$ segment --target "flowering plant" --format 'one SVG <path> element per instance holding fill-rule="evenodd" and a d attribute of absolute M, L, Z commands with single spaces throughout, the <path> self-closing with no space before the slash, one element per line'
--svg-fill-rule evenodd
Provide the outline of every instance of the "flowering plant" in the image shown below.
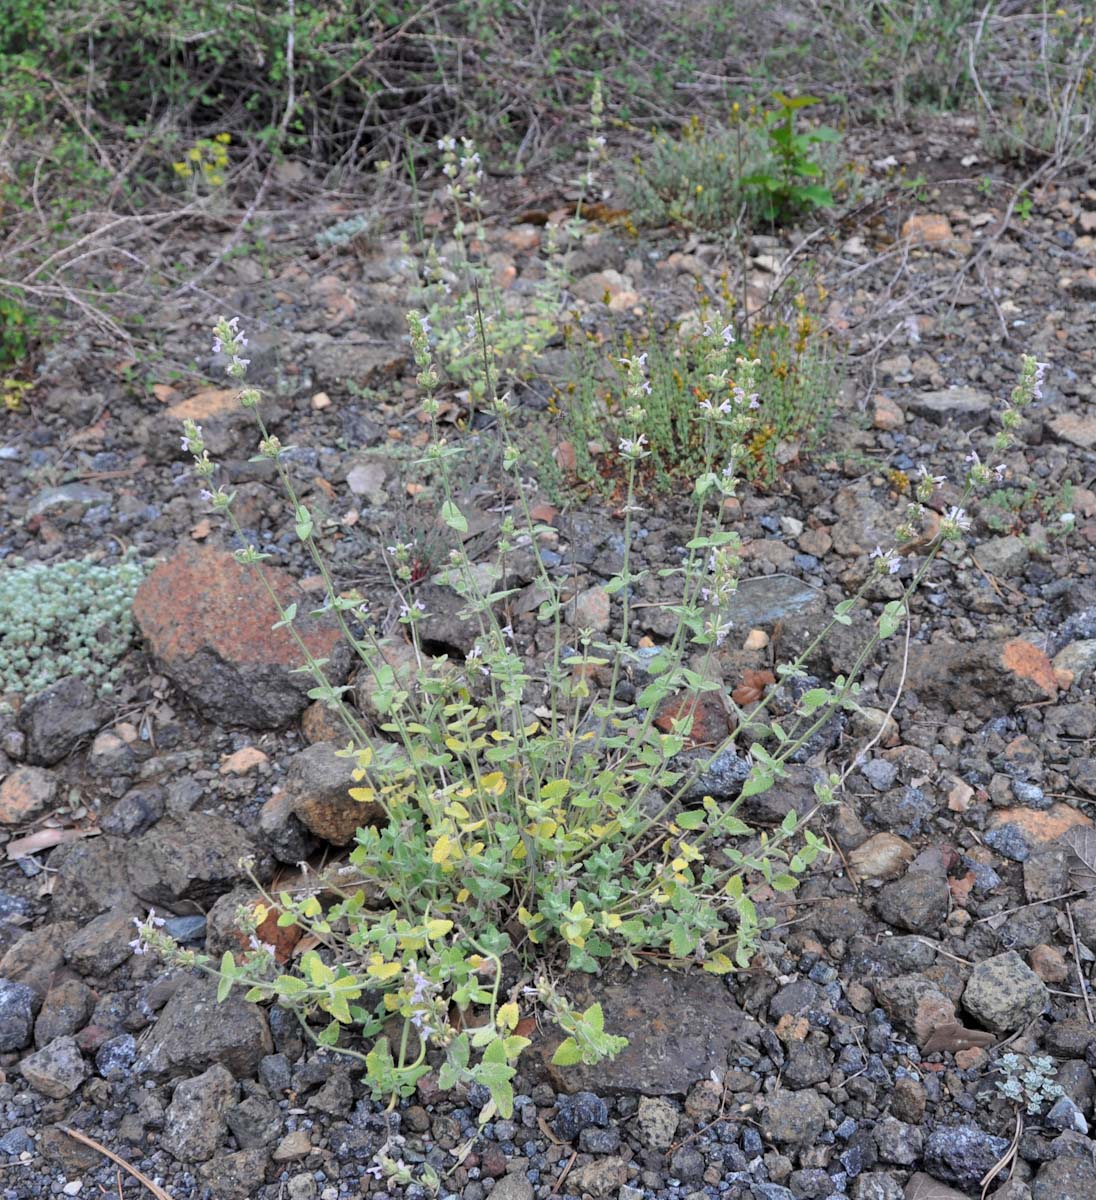
<path fill-rule="evenodd" d="M 532 515 L 508 401 L 485 380 L 514 501 L 499 525 L 496 560 L 473 568 L 458 539 L 444 575 L 479 631 L 464 664 L 431 659 L 420 632 L 424 611 L 411 593 L 406 554 L 390 549 L 391 583 L 402 601 L 401 621 L 419 667 L 408 680 L 389 667 L 362 596 L 339 591 L 318 548 L 312 516 L 298 498 L 284 463 L 287 450 L 266 428 L 252 387 L 239 394 L 258 422 L 260 456 L 272 462 L 292 504 L 296 535 L 316 561 L 326 587 L 325 609 L 334 612 L 370 680 L 378 727 L 374 734 L 295 633 L 296 607 L 273 601 L 317 683 L 310 695 L 335 709 L 347 728 L 356 784 L 349 796 L 384 813 L 380 824 L 361 827 L 345 875 L 327 876 L 298 893 L 267 893 L 239 919 L 250 936 L 269 918 L 305 929 L 314 943 L 289 972 L 257 937 L 242 959 L 226 952 L 219 964 L 174 945 L 152 917 L 141 925 L 141 944 L 219 975 L 221 994 L 241 983 L 250 999 L 273 999 L 294 1009 L 317 1041 L 359 1058 L 376 1096 L 405 1096 L 433 1068 L 442 1087 L 481 1085 L 491 1097 L 480 1116 L 510 1115 L 516 1059 L 528 1044 L 521 1008 L 540 1007 L 565 1034 L 554 1061 L 593 1063 L 621 1048 L 597 1005 L 576 1012 L 549 979 L 552 966 L 595 973 L 611 956 L 634 966 L 653 955 L 720 975 L 748 965 L 772 921 L 759 902 L 791 890 L 826 847 L 808 826 L 818 808 L 832 802 L 852 764 L 817 783 L 809 811 L 790 811 L 776 829 L 754 829 L 742 817 L 742 803 L 777 786 L 794 757 L 839 709 L 857 707 L 857 676 L 877 644 L 902 628 L 908 603 L 946 540 L 960 537 L 968 524 L 963 506 L 984 472 L 973 463 L 961 503 L 948 511 L 920 560 L 880 547 L 860 591 L 842 603 L 802 655 L 777 669 L 783 684 L 796 685 L 813 650 L 883 576 L 901 576 L 902 595 L 886 604 L 849 672 L 828 686 L 774 688 L 747 707 L 724 695 L 714 657 L 732 629 L 725 614 L 740 568 L 738 535 L 722 527 L 752 421 L 757 363 L 738 354 L 731 322 L 714 319 L 704 334 L 707 390 L 696 411 L 708 457 L 693 487 L 697 517 L 681 563 L 662 572 L 681 581 L 677 632 L 653 654 L 632 643 L 636 472 L 645 455 L 646 360 L 639 354 L 626 361 L 627 403 L 619 451 L 626 489 L 622 564 L 604 590 L 620 604 L 616 637 L 574 626 L 564 584 L 553 578 L 541 548 L 547 531 Z M 409 313 L 411 343 L 432 437 L 424 458 L 439 468 L 439 521 L 460 536 L 469 529 L 446 468 L 461 450 L 442 434 L 429 321 Z M 509 590 L 507 559 L 519 550 L 530 556 L 542 601 L 537 616 L 553 648 L 539 668 L 523 660 L 500 613 Z M 211 484 L 215 470 L 197 424 L 186 422 L 183 437 L 206 497 L 244 543 L 230 493 Z M 701 782 L 718 757 L 749 746 L 738 797 L 707 795 Z M 237 322 L 221 320 L 214 333 L 230 377 L 242 383 L 247 365 Z M 693 725 L 705 696 L 726 706 L 728 733 L 701 747 Z M 924 471 L 904 524 L 912 535 L 940 480 Z M 1041 376 L 1027 358 L 1007 415 L 1031 402 Z M 734 445 L 727 461 L 713 454 L 729 429 Z M 266 555 L 245 544 L 239 561 L 259 565 Z M 379 887 L 387 901 L 371 900 L 365 880 Z"/>

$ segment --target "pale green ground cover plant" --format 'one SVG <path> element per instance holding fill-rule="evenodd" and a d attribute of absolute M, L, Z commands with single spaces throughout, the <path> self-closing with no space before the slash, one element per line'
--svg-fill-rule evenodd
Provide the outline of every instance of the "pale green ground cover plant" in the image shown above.
<path fill-rule="evenodd" d="M 747 966 L 774 920 L 758 909 L 758 899 L 793 890 L 825 846 L 807 826 L 820 806 L 832 802 L 852 764 L 819 782 L 811 811 L 790 813 L 776 830 L 752 829 L 740 816 L 742 800 L 780 785 L 789 760 L 838 708 L 857 706 L 858 676 L 879 642 L 902 628 L 908 602 L 944 545 L 970 526 L 962 504 L 995 474 L 973 455 L 962 501 L 944 514 L 937 536 L 909 569 L 900 597 L 886 603 L 859 656 L 832 685 L 811 687 L 779 717 L 772 712 L 776 688 L 748 712 L 730 704 L 737 727 L 692 766 L 681 765 L 692 722 L 687 705 L 666 733 L 655 724 L 666 698 L 722 691 L 709 668 L 730 631 L 724 605 L 737 586 L 739 538 L 721 524 L 726 501 L 735 495 L 756 396 L 756 362 L 735 354 L 733 334 L 716 320 L 705 336 L 710 400 L 694 412 L 711 450 L 724 428 L 736 434 L 729 458 L 708 457 L 692 488 L 697 512 L 684 559 L 660 572 L 681 584 L 678 632 L 652 656 L 633 647 L 637 474 L 648 453 L 646 360 L 638 353 L 627 362 L 628 428 L 616 447 L 626 479 L 623 565 L 606 587 L 620 602 L 615 638 L 567 628 L 566 581 L 552 577 L 538 549 L 545 529 L 533 518 L 508 397 L 498 394 L 491 355 L 484 350 L 484 397 L 495 419 L 511 502 L 499 524 L 496 561 L 473 566 L 457 542 L 445 575 L 481 631 L 464 664 L 434 660 L 423 650 L 407 546 L 387 548 L 403 625 L 420 664 L 412 680 L 397 676 L 380 654 L 379 632 L 361 595 L 340 593 L 317 543 L 315 521 L 294 490 L 284 447 L 263 423 L 258 390 L 243 386 L 238 401 L 256 417 L 261 437 L 258 458 L 272 462 L 293 507 L 295 530 L 325 580 L 326 602 L 370 676 L 382 724 L 371 732 L 296 632 L 297 606 L 271 600 L 317 684 L 309 695 L 332 707 L 346 724 L 357 784 L 350 797 L 381 808 L 383 819 L 360 829 L 350 859 L 364 884 L 342 887 L 329 876 L 298 893 L 260 891 L 263 903 L 240 911 L 254 949 L 216 961 L 174 943 L 150 914 L 133 946 L 218 975 L 221 997 L 240 984 L 250 1000 L 274 1000 L 292 1010 L 313 1039 L 359 1060 L 375 1097 L 394 1103 L 434 1069 L 442 1089 L 476 1082 L 491 1095 L 480 1119 L 512 1112 L 515 1063 L 529 1041 L 517 1032 L 524 1005 L 535 1002 L 563 1031 L 555 1062 L 594 1064 L 622 1048 L 596 1003 L 578 1012 L 551 979 L 554 968 L 596 973 L 610 958 L 634 966 L 647 958 L 722 974 Z M 428 323 L 412 311 L 411 340 L 432 435 L 423 459 L 440 477 L 438 521 L 459 535 L 469 526 L 449 484 L 448 466 L 463 452 L 442 430 Z M 524 661 L 502 616 L 510 556 L 528 555 L 543 598 L 536 618 L 552 647 L 543 662 Z M 750 769 L 738 801 L 684 800 L 705 767 L 748 736 Z M 198 425 L 187 421 L 183 438 L 208 501 L 245 545 L 230 491 L 219 485 Z M 778 668 L 784 681 L 800 676 L 811 651 L 904 559 L 879 548 L 861 590 L 840 604 L 801 657 Z M 284 969 L 254 934 L 275 910 L 279 925 L 297 925 L 315 937 L 318 945 Z M 1007 446 L 1022 407 L 1037 395 L 1043 368 L 1027 357 L 999 438 Z M 243 382 L 246 342 L 235 321 L 220 321 L 214 349 L 228 352 L 230 378 Z M 924 472 L 899 536 L 911 538 L 940 480 Z M 236 557 L 259 570 L 266 555 L 247 545 Z"/>
<path fill-rule="evenodd" d="M 1047 1056 L 1022 1057 L 1014 1053 L 1007 1053 L 998 1058 L 996 1066 L 1004 1075 L 995 1084 L 998 1093 L 1018 1106 L 1023 1105 L 1028 1114 L 1037 1115 L 1046 1105 L 1064 1094 L 1062 1088 L 1053 1078 L 1055 1067 L 1053 1060 Z"/>
<path fill-rule="evenodd" d="M 0 574 L 0 694 L 37 693 L 62 677 L 73 675 L 86 679 L 101 696 L 111 695 L 121 675 L 119 661 L 131 645 L 134 631 L 131 603 L 146 570 L 142 562 L 129 552 L 112 565 L 82 559 L 52 564 L 30 563 L 16 557 Z"/>

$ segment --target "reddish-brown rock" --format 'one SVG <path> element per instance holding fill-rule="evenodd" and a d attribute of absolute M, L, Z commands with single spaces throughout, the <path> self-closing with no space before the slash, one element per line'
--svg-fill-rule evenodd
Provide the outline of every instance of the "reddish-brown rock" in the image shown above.
<path fill-rule="evenodd" d="M 201 712 L 224 724 L 263 729 L 285 727 L 308 705 L 307 691 L 316 685 L 310 674 L 294 671 L 302 662 L 302 653 L 286 629 L 271 629 L 279 616 L 255 568 L 240 565 L 229 551 L 187 544 L 151 572 L 138 591 L 133 604 L 134 619 L 158 668 L 184 692 Z M 350 652 L 333 618 L 317 619 L 301 614 L 294 627 L 315 659 L 330 659 L 325 668 L 330 683 L 341 684 L 346 678 Z M 284 571 L 263 564 L 261 568 L 284 606 L 296 600 L 305 615 L 315 604 Z"/>

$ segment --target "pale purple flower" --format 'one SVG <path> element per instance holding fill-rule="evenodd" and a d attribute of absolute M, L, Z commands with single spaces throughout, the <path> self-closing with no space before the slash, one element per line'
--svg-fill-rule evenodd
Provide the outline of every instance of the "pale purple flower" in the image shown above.
<path fill-rule="evenodd" d="M 942 475 L 935 476 L 930 473 L 924 464 L 920 464 L 918 470 L 919 475 L 922 480 L 930 481 L 937 486 L 942 486 L 946 481 L 946 477 Z"/>
<path fill-rule="evenodd" d="M 870 555 L 870 558 L 879 560 L 881 567 L 885 567 L 888 573 L 893 575 L 899 571 L 901 567 L 901 558 L 893 548 L 884 551 L 878 544 Z"/>
<path fill-rule="evenodd" d="M 723 342 L 726 347 L 731 346 L 735 341 L 734 331 L 732 326 L 728 323 L 721 331 L 720 335 Z"/>
<path fill-rule="evenodd" d="M 999 482 L 1003 481 L 1006 473 L 1006 468 L 1005 464 L 1001 463 L 993 467 L 993 473 L 996 481 Z"/>
<path fill-rule="evenodd" d="M 959 507 L 951 507 L 945 515 L 945 520 L 959 530 L 968 530 L 971 525 L 971 520 L 963 508 Z"/>

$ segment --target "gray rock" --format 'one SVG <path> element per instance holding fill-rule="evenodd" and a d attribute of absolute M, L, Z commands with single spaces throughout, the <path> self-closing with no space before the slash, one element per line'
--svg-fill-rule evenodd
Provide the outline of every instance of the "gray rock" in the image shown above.
<path fill-rule="evenodd" d="M 881 505 L 870 493 L 865 483 L 839 490 L 831 503 L 840 520 L 830 529 L 836 553 L 844 557 L 855 557 L 870 554 L 876 546 L 888 546 L 894 543 L 894 528 L 900 519 L 894 508 Z"/>
<path fill-rule="evenodd" d="M 782 1076 L 783 1084 L 794 1090 L 811 1087 L 828 1079 L 833 1065 L 833 1056 L 824 1046 L 812 1041 L 794 1042 L 789 1046 Z"/>
<path fill-rule="evenodd" d="M 124 1033 L 111 1038 L 103 1043 L 96 1054 L 96 1069 L 103 1078 L 116 1082 L 128 1078 L 137 1055 L 137 1047 L 136 1040 L 132 1034 Z"/>
<path fill-rule="evenodd" d="M 257 1149 L 219 1155 L 199 1167 L 199 1175 L 209 1194 L 220 1200 L 249 1200 L 257 1194 L 264 1182 L 268 1153 L 267 1149 Z"/>
<path fill-rule="evenodd" d="M 135 902 L 127 883 L 124 871 L 120 869 L 126 844 L 122 839 L 103 835 L 56 847 L 48 861 L 51 870 L 56 870 L 52 898 L 52 915 L 55 921 L 71 919 L 87 920 L 107 910 Z"/>
<path fill-rule="evenodd" d="M 995 403 L 993 395 L 970 387 L 953 387 L 943 390 L 923 392 L 908 399 L 904 406 L 906 410 L 924 418 L 936 425 L 953 424 L 968 431 L 986 425 Z"/>
<path fill-rule="evenodd" d="M 61 761 L 83 740 L 96 732 L 103 719 L 102 711 L 90 686 L 80 678 L 70 676 L 59 680 L 31 698 L 20 710 L 17 723 L 27 738 L 26 752 L 27 762 L 47 767 Z"/>
<path fill-rule="evenodd" d="M 851 1193 L 852 1200 L 903 1200 L 903 1189 L 897 1179 L 888 1172 L 879 1171 L 862 1173 L 852 1182 Z"/>
<path fill-rule="evenodd" d="M 572 1001 L 584 1008 L 596 1001 L 602 1004 L 606 1029 L 629 1038 L 629 1044 L 614 1058 L 590 1068 L 581 1064 L 558 1069 L 549 1063 L 559 1041 L 553 1035 L 540 1046 L 553 1085 L 558 1092 L 595 1091 L 601 1095 L 654 1095 L 685 1094 L 698 1079 L 710 1077 L 713 1070 L 725 1071 L 729 1049 L 740 1040 L 758 1040 L 758 1025 L 737 1007 L 721 980 L 699 972 L 677 973 L 646 966 L 615 981 L 598 983 L 596 992 L 580 981 Z"/>
<path fill-rule="evenodd" d="M 600 1154 L 611 1154 L 619 1151 L 621 1139 L 619 1131 L 614 1127 L 602 1129 L 590 1126 L 582 1130 L 578 1139 L 578 1147 L 581 1153 Z"/>
<path fill-rule="evenodd" d="M 618 1156 L 608 1156 L 596 1159 L 575 1171 L 569 1181 L 570 1188 L 577 1193 L 587 1192 L 598 1200 L 616 1195 L 620 1187 L 626 1183 L 628 1176 L 627 1164 Z"/>
<path fill-rule="evenodd" d="M 895 764 L 885 759 L 874 758 L 861 767 L 861 773 L 876 791 L 885 791 L 892 787 L 897 777 L 898 770 Z"/>
<path fill-rule="evenodd" d="M 401 338 L 387 335 L 380 340 L 380 344 L 364 330 L 357 334 L 335 339 L 327 335 L 317 335 L 313 340 L 308 357 L 318 385 L 327 389 L 344 389 L 350 384 L 360 387 L 376 387 L 399 376 L 407 361 L 407 350 L 397 347 Z M 401 323 L 398 330 L 401 337 L 404 331 Z"/>
<path fill-rule="evenodd" d="M 1045 1122 L 1050 1128 L 1060 1131 L 1072 1130 L 1086 1136 L 1089 1131 L 1089 1125 L 1083 1114 L 1071 1098 L 1063 1095 L 1056 1100 L 1044 1118 Z"/>
<path fill-rule="evenodd" d="M 110 503 L 113 499 L 109 493 L 84 483 L 75 482 L 40 491 L 27 506 L 26 518 L 29 523 L 45 517 L 55 524 L 70 524 L 79 521 L 86 511 L 93 506 Z"/>
<path fill-rule="evenodd" d="M 904 877 L 884 886 L 877 901 L 877 911 L 882 920 L 893 926 L 918 934 L 935 934 L 947 916 L 950 902 L 950 893 L 946 880 L 934 872 L 909 870 Z"/>
<path fill-rule="evenodd" d="M 136 914 L 135 906 L 123 905 L 100 915 L 89 922 L 66 941 L 64 949 L 66 960 L 83 975 L 101 979 L 132 956 L 131 943 L 137 936 L 133 920 Z"/>
<path fill-rule="evenodd" d="M 255 845 L 238 824 L 218 815 L 193 812 L 179 818 L 165 820 L 126 846 L 125 861 L 129 885 L 134 894 L 150 904 L 175 908 L 182 901 L 190 901 L 205 907 L 246 877 L 238 862 L 255 854 Z"/>
<path fill-rule="evenodd" d="M 699 1180 L 704 1173 L 705 1165 L 705 1158 L 691 1143 L 681 1147 L 673 1154 L 670 1164 L 670 1171 L 672 1176 L 683 1183 L 693 1183 Z"/>
<path fill-rule="evenodd" d="M 1029 561 L 1030 552 L 1025 541 L 1017 536 L 1009 536 L 990 539 L 981 543 L 974 549 L 973 556 L 978 565 L 989 574 L 1006 578 L 1019 574 Z"/>
<path fill-rule="evenodd" d="M 732 622 L 735 629 L 745 631 L 753 628 L 770 627 L 779 621 L 819 614 L 827 608 L 825 596 L 819 589 L 809 586 L 793 576 L 778 574 L 772 576 L 754 577 L 741 580 L 736 591 L 727 602 L 723 616 Z"/>
<path fill-rule="evenodd" d="M 533 1186 L 524 1174 L 512 1173 L 501 1177 L 496 1183 L 491 1193 L 495 1200 L 533 1200 L 534 1192 Z"/>
<path fill-rule="evenodd" d="M 100 826 L 104 832 L 129 837 L 141 835 L 164 816 L 166 801 L 163 789 L 155 785 L 143 785 L 134 788 L 121 797 L 101 819 Z"/>
<path fill-rule="evenodd" d="M 1087 1156 L 1080 1154 L 1062 1154 L 1041 1166 L 1031 1188 L 1032 1200 L 1091 1200 L 1096 1194 L 1096 1159 L 1091 1152 Z"/>
<path fill-rule="evenodd" d="M 969 1200 L 966 1195 L 947 1185 L 943 1184 L 922 1172 L 915 1172 L 908 1180 L 905 1195 L 908 1200 L 913 1200 L 919 1196 L 926 1200 Z M 1021 1200 L 1019 1195 L 1006 1197 L 1004 1187 L 993 1193 L 995 1200 Z"/>
<path fill-rule="evenodd" d="M 216 1064 L 195 1078 L 185 1080 L 176 1085 L 171 1102 L 166 1110 L 162 1144 L 178 1162 L 203 1162 L 212 1158 L 223 1141 L 227 1131 L 225 1111 L 236 1099 L 238 1085 L 230 1072 L 223 1066 Z"/>
<path fill-rule="evenodd" d="M 636 1133 L 642 1145 L 650 1149 L 662 1152 L 667 1150 L 673 1144 L 680 1119 L 680 1113 L 672 1103 L 661 1097 L 644 1097 L 640 1100 L 635 1120 Z"/>
<path fill-rule="evenodd" d="M 944 1126 L 934 1130 L 926 1140 L 924 1162 L 926 1170 L 934 1177 L 964 1189 L 977 1190 L 983 1177 L 1008 1149 L 1008 1139 L 991 1135 L 976 1126 Z"/>
<path fill-rule="evenodd" d="M 29 985 L 0 978 L 0 1053 L 21 1050 L 31 1043 L 34 1026 L 34 1016 L 39 997 Z"/>
<path fill-rule="evenodd" d="M 273 1043 L 263 1009 L 244 1000 L 237 989 L 222 1003 L 216 1003 L 216 980 L 190 977 L 179 987 L 168 1001 L 142 1045 L 135 1072 L 161 1079 L 167 1079 L 204 1070 L 214 1063 L 221 1063 L 238 1078 L 254 1076 L 261 1058 L 273 1052 Z"/>
<path fill-rule="evenodd" d="M 1017 1029 L 1042 1013 L 1049 998 L 1045 984 L 1015 951 L 1008 951 L 977 964 L 972 971 L 963 994 L 962 1003 L 967 1012 L 988 1029 L 999 1033 Z"/>
<path fill-rule="evenodd" d="M 779 1146 L 803 1146 L 812 1143 L 824 1129 L 829 1112 L 829 1103 L 819 1094 L 811 1089 L 796 1092 L 779 1091 L 770 1096 L 760 1121 L 762 1136 Z"/>
<path fill-rule="evenodd" d="M 36 1021 L 34 1030 L 35 1044 L 42 1047 L 60 1037 L 73 1036 L 86 1024 L 95 1007 L 95 993 L 79 979 L 67 978 L 54 983 L 47 993 Z"/>
<path fill-rule="evenodd" d="M 875 1124 L 874 1135 L 880 1159 L 886 1163 L 909 1167 L 919 1160 L 923 1151 L 924 1136 L 921 1130 L 892 1117 L 887 1117 Z"/>
<path fill-rule="evenodd" d="M 23 1059 L 19 1066 L 21 1074 L 34 1089 L 53 1099 L 63 1099 L 71 1094 L 82 1084 L 88 1073 L 88 1068 L 73 1037 L 60 1037 Z"/>
<path fill-rule="evenodd" d="M 327 1114 L 333 1117 L 347 1117 L 354 1103 L 353 1091 L 349 1072 L 344 1070 L 335 1070 L 327 1081 L 305 1104 L 309 1109 Z"/>

